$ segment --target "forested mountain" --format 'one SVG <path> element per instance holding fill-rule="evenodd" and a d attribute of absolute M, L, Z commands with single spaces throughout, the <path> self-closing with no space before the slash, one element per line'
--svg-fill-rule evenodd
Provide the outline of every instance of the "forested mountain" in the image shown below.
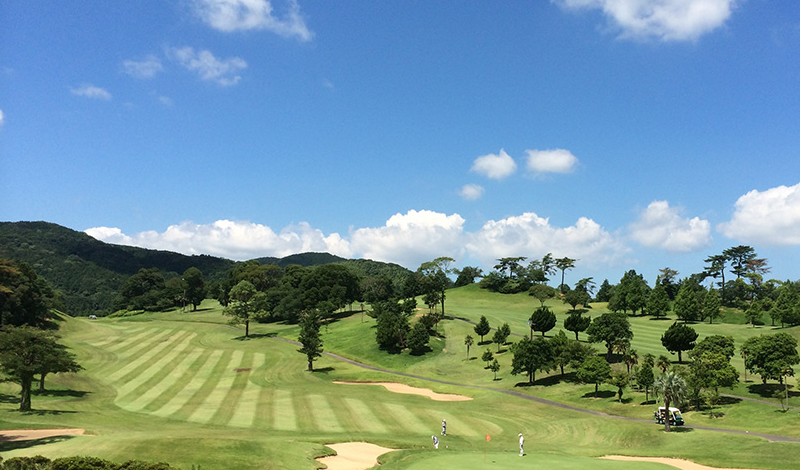
<path fill-rule="evenodd" d="M 168 277 L 177 276 L 190 267 L 198 268 L 208 282 L 223 278 L 237 262 L 231 260 L 205 255 L 190 256 L 172 252 L 109 244 L 98 240 L 84 233 L 48 222 L 0 222 L 0 257 L 22 261 L 29 264 L 56 289 L 61 292 L 66 313 L 78 315 L 96 311 L 109 311 L 112 307 L 114 299 L 126 279 L 143 268 L 156 268 Z M 385 275 L 392 279 L 410 271 L 398 265 L 365 260 L 350 260 L 325 253 L 303 253 L 280 258 L 257 258 L 259 264 L 275 264 L 282 267 L 292 264 L 307 266 L 334 263 L 346 264 L 356 274 L 363 277 L 378 275 Z"/>

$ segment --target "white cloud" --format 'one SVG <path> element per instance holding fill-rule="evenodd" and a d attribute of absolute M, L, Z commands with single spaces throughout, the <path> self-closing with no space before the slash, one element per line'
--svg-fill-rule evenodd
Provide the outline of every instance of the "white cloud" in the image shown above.
<path fill-rule="evenodd" d="M 383 227 L 358 229 L 350 232 L 350 245 L 354 253 L 359 253 L 363 258 L 396 263 L 414 270 L 423 262 L 442 256 L 450 256 L 457 259 L 463 251 L 463 229 L 464 219 L 458 214 L 449 215 L 426 210 L 411 210 L 404 214 L 397 213 L 389 219 Z"/>
<path fill-rule="evenodd" d="M 620 38 L 654 38 L 664 41 L 678 41 L 695 40 L 702 35 L 722 26 L 729 17 L 738 0 L 550 0 L 555 3 L 571 9 L 597 9 L 602 11 L 616 29 L 621 31 Z"/>
<path fill-rule="evenodd" d="M 128 60 L 123 61 L 123 71 L 127 74 L 133 77 L 142 79 L 151 78 L 163 69 L 160 59 L 152 55 L 149 55 L 140 61 Z"/>
<path fill-rule="evenodd" d="M 492 266 L 497 258 L 512 256 L 526 256 L 531 259 L 539 258 L 550 252 L 557 257 L 567 256 L 579 259 L 589 267 L 612 266 L 620 265 L 624 261 L 629 250 L 620 239 L 605 230 L 593 220 L 583 217 L 579 218 L 573 227 L 552 227 L 548 219 L 540 217 L 534 213 L 523 213 L 522 215 L 510 217 L 497 221 L 491 220 L 485 223 L 479 231 L 469 235 L 466 247 L 468 253 L 473 257 L 481 260 L 484 266 Z"/>
<path fill-rule="evenodd" d="M 289 0 L 287 10 L 282 19 L 274 16 L 271 2 L 267 0 L 196 0 L 194 4 L 196 14 L 206 23 L 215 29 L 226 32 L 245 30 L 263 30 L 270 31 L 284 37 L 296 37 L 302 41 L 310 41 L 313 36 L 306 25 L 304 19 L 301 15 L 299 6 L 295 0 Z"/>
<path fill-rule="evenodd" d="M 643 246 L 658 248 L 673 252 L 691 252 L 710 246 L 712 242 L 710 231 L 710 223 L 697 217 L 689 219 L 681 217 L 678 209 L 670 207 L 668 201 L 654 201 L 640 214 L 638 219 L 629 226 L 631 238 Z"/>
<path fill-rule="evenodd" d="M 106 100 L 110 100 L 112 97 L 111 93 L 104 89 L 99 87 L 94 86 L 90 84 L 85 84 L 81 86 L 76 88 L 71 88 L 70 90 L 72 94 L 89 98 Z"/>
<path fill-rule="evenodd" d="M 476 200 L 482 197 L 484 190 L 482 186 L 475 184 L 466 184 L 460 189 L 459 194 L 466 200 Z"/>
<path fill-rule="evenodd" d="M 551 150 L 527 150 L 527 169 L 535 173 L 569 173 L 573 171 L 578 160 L 570 151 L 562 149 L 553 149 Z"/>
<path fill-rule="evenodd" d="M 3 112 L 0 108 L 0 127 L 2 127 L 5 122 L 5 117 Z"/>
<path fill-rule="evenodd" d="M 517 166 L 515 162 L 502 148 L 498 155 L 490 154 L 476 158 L 470 171 L 478 173 L 493 179 L 500 180 L 510 175 L 516 171 Z"/>
<path fill-rule="evenodd" d="M 740 197 L 735 204 L 735 209 L 732 219 L 728 222 L 719 224 L 717 228 L 727 237 L 737 239 L 747 243 L 760 243 L 781 246 L 800 245 L 800 184 L 788 187 L 783 185 L 763 191 L 753 190 Z"/>
<path fill-rule="evenodd" d="M 314 229 L 305 223 L 285 228 L 277 234 L 269 227 L 256 223 L 220 220 L 210 224 L 200 225 L 188 222 L 170 226 L 163 232 L 147 231 L 131 236 L 125 235 L 119 228 L 101 227 L 90 228 L 84 232 L 104 242 L 136 246 L 153 249 L 169 250 L 190 255 L 195 254 L 206 254 L 240 260 L 269 256 L 283 257 L 290 254 L 314 251 L 319 252 L 327 252 L 348 258 L 352 255 L 347 242 L 335 233 L 325 236 L 320 230 Z"/>
<path fill-rule="evenodd" d="M 165 106 L 170 107 L 174 104 L 172 99 L 166 96 L 160 95 L 157 98 L 159 102 Z"/>
<path fill-rule="evenodd" d="M 237 72 L 247 67 L 246 61 L 238 57 L 233 57 L 222 60 L 217 58 L 208 50 L 195 51 L 192 47 L 185 47 L 168 49 L 167 54 L 188 70 L 198 73 L 202 80 L 215 82 L 222 86 L 229 86 L 237 84 L 242 77 Z"/>

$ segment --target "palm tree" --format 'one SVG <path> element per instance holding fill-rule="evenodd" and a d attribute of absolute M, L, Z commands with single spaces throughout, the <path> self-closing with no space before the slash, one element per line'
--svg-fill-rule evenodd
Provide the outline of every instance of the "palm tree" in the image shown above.
<path fill-rule="evenodd" d="M 673 371 L 667 371 L 656 379 L 653 386 L 656 393 L 663 398 L 666 413 L 665 426 L 665 432 L 670 432 L 669 413 L 670 404 L 682 401 L 687 396 L 687 385 L 684 379 L 680 375 Z"/>
<path fill-rule="evenodd" d="M 657 360 L 656 363 L 657 367 L 664 373 L 670 367 L 671 363 L 671 362 L 668 357 L 664 356 L 665 355 L 660 355 Z"/>
<path fill-rule="evenodd" d="M 630 375 L 631 367 L 637 364 L 639 359 L 637 351 L 633 348 L 630 348 L 624 353 L 623 358 L 626 365 L 628 374 Z"/>

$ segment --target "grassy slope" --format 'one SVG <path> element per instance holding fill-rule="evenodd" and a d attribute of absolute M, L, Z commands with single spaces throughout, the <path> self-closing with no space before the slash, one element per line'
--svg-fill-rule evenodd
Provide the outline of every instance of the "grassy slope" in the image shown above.
<path fill-rule="evenodd" d="M 28 443 L 0 443 L 4 456 L 43 454 L 50 456 L 90 454 L 121 461 L 132 458 L 167 461 L 184 468 L 314 468 L 312 457 L 325 453 L 323 443 L 358 440 L 409 450 L 386 455 L 384 469 L 430 468 L 430 464 L 469 469 L 483 467 L 480 456 L 487 445 L 490 461 L 504 468 L 516 468 L 516 433 L 525 432 L 530 458 L 552 460 L 551 468 L 586 468 L 586 457 L 612 453 L 677 456 L 717 465 L 758 468 L 792 468 L 797 444 L 769 443 L 757 438 L 698 431 L 664 434 L 658 426 L 597 417 L 544 406 L 492 392 L 404 379 L 407 383 L 475 397 L 474 401 L 446 403 L 416 396 L 393 394 L 380 387 L 335 385 L 333 380 L 399 380 L 325 357 L 316 362 L 317 373 L 304 372 L 305 362 L 294 346 L 266 336 L 242 340 L 240 332 L 226 326 L 217 306 L 209 301 L 207 310 L 189 314 L 153 314 L 114 320 L 68 320 L 62 331 L 87 371 L 50 378 L 48 394 L 34 397 L 35 413 L 23 414 L 14 411 L 16 387 L 10 384 L 0 385 L 0 425 L 5 428 L 66 426 L 86 428 L 93 436 L 45 440 Z M 510 352 L 500 353 L 502 368 L 496 381 L 478 358 L 485 347 L 473 346 L 468 360 L 462 340 L 472 327 L 461 321 L 445 321 L 439 326 L 445 338 L 432 341 L 434 352 L 420 357 L 379 353 L 374 346 L 373 320 L 356 313 L 328 325 L 325 335 L 325 350 L 404 372 L 461 383 L 472 383 L 491 388 L 510 388 L 523 378 L 510 376 Z M 495 296 L 470 287 L 448 292 L 447 312 L 474 319 L 484 313 L 494 326 L 508 320 L 514 332 L 527 333 L 525 321 L 537 302 L 526 296 Z M 621 406 L 608 397 L 608 386 L 600 398 L 584 396 L 592 387 L 545 378 L 540 385 L 516 389 L 576 405 L 647 418 L 654 405 L 640 406 L 645 397 L 629 392 L 632 402 Z M 797 435 L 797 413 L 776 413 L 774 408 L 744 403 L 727 406 L 722 419 L 687 416 L 688 421 L 717 426 L 760 428 L 767 432 Z M 634 346 L 642 353 L 663 354 L 658 339 L 669 323 L 634 317 Z M 714 324 L 707 331 L 696 325 L 701 334 L 729 332 L 739 339 L 766 329 Z M 296 327 L 283 325 L 253 325 L 252 331 L 296 338 Z M 430 448 L 430 434 L 438 434 L 441 418 L 448 418 L 449 434 L 436 454 Z M 652 464 L 614 463 L 614 468 L 660 468 Z M 566 307 L 553 305 L 561 322 Z M 491 443 L 484 442 L 485 433 L 492 435 Z"/>

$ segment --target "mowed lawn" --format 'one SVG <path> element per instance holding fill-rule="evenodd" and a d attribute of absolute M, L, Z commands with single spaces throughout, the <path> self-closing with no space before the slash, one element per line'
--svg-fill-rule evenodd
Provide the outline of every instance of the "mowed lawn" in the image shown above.
<path fill-rule="evenodd" d="M 401 450 L 382 457 L 386 469 L 441 468 L 481 468 L 484 448 L 490 465 L 514 469 L 546 458 L 549 468 L 584 468 L 590 464 L 603 468 L 658 469 L 654 464 L 595 461 L 588 458 L 608 454 L 683 457 L 709 464 L 755 468 L 792 468 L 799 443 L 770 443 L 758 438 L 701 431 L 666 434 L 656 425 L 623 421 L 554 408 L 498 393 L 493 388 L 517 389 L 529 393 L 603 408 L 612 402 L 608 399 L 588 399 L 573 391 L 590 389 L 573 383 L 528 387 L 512 386 L 525 378 L 510 376 L 510 352 L 500 353 L 503 365 L 496 382 L 476 357 L 489 345 L 473 346 L 468 359 L 462 339 L 472 327 L 461 321 L 446 321 L 439 325 L 444 337 L 432 339 L 432 352 L 423 356 L 391 355 L 375 350 L 373 320 L 358 313 L 342 316 L 322 329 L 327 350 L 358 360 L 425 377 L 485 388 L 460 387 L 370 371 L 325 356 L 315 363 L 316 372 L 306 372 L 305 358 L 279 337 L 296 339 L 296 327 L 289 325 L 252 325 L 253 338 L 243 339 L 241 330 L 227 326 L 219 308 L 210 301 L 203 312 L 152 314 L 120 319 L 68 319 L 61 330 L 65 342 L 76 352 L 86 371 L 48 378 L 48 392 L 33 397 L 34 413 L 15 412 L 18 388 L 12 384 L 0 385 L 0 426 L 6 429 L 58 427 L 84 427 L 90 435 L 25 442 L 0 442 L 3 457 L 40 454 L 52 457 L 71 455 L 94 455 L 118 461 L 130 459 L 163 460 L 181 468 L 310 469 L 319 466 L 313 458 L 330 452 L 323 444 L 350 441 L 365 441 Z M 420 396 L 391 393 L 382 387 L 333 384 L 337 380 L 399 381 L 472 397 L 472 401 L 442 402 Z M 496 311 L 497 320 L 523 322 L 518 318 L 534 299 L 519 298 L 520 310 Z M 438 451 L 432 450 L 430 435 L 439 435 L 441 419 L 446 418 L 449 430 Z M 459 311 L 457 291 L 448 296 L 454 313 L 473 318 L 475 311 Z M 518 431 L 525 433 L 527 457 L 516 457 Z M 466 296 L 481 296 L 482 292 L 465 291 Z M 651 414 L 652 405 L 640 409 Z"/>

